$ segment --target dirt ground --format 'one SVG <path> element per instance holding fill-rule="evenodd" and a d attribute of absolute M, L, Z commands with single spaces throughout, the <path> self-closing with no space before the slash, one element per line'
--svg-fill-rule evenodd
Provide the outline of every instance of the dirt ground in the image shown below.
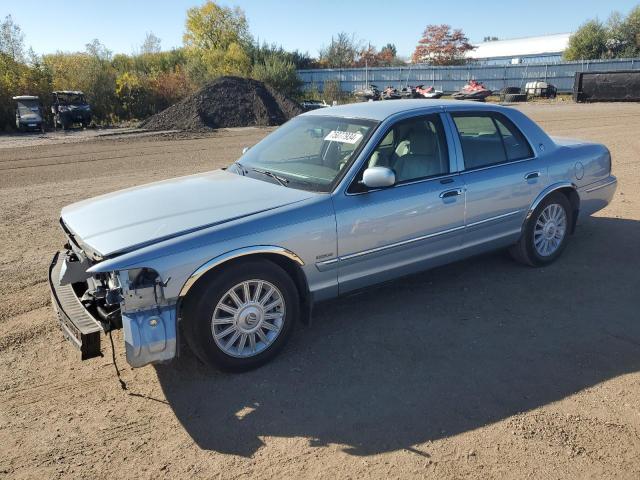
<path fill-rule="evenodd" d="M 121 331 L 114 335 L 118 362 L 129 390 L 124 392 L 116 381 L 108 338 L 103 341 L 104 357 L 83 362 L 61 335 L 50 308 L 45 272 L 53 252 L 65 242 L 57 220 L 62 206 L 90 196 L 159 179 L 213 169 L 231 162 L 242 150 L 267 134 L 267 129 L 230 130 L 195 139 L 180 135 L 92 138 L 81 141 L 7 144 L 11 139 L 0 137 L 0 442 L 0 477 L 13 478 L 500 478 L 640 478 L 640 114 L 640 104 L 548 105 L 520 106 L 551 134 L 602 141 L 610 148 L 619 185 L 613 204 L 582 224 L 560 260 L 546 269 L 525 268 L 499 252 L 437 269 L 317 307 L 312 327 L 299 326 L 284 353 L 262 369 L 239 376 L 204 369 L 185 348 L 173 364 L 132 370 L 125 363 Z"/>

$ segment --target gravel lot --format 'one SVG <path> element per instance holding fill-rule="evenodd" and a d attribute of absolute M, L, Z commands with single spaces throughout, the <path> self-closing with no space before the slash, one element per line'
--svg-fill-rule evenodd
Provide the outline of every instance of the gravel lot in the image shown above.
<path fill-rule="evenodd" d="M 85 138 L 71 143 L 52 141 L 17 143 L 13 137 L 0 137 L 0 332 L 0 478 L 462 478 L 640 478 L 640 104 L 550 105 L 521 106 L 551 134 L 602 141 L 610 148 L 619 185 L 613 204 L 580 226 L 559 262 L 545 269 L 532 269 L 513 263 L 502 251 L 441 268 L 319 306 L 312 327 L 299 326 L 284 354 L 262 369 L 242 375 L 224 374 L 202 368 L 187 349 L 174 364 L 132 370 L 125 363 L 121 331 L 114 334 L 118 362 L 130 390 L 121 390 L 114 373 L 108 339 L 103 340 L 104 357 L 80 363 L 77 352 L 63 339 L 50 309 L 46 273 L 51 256 L 65 241 L 56 221 L 61 208 L 68 203 L 113 190 L 226 165 L 269 131 L 265 129 L 226 130 L 198 138 L 181 135 Z"/>

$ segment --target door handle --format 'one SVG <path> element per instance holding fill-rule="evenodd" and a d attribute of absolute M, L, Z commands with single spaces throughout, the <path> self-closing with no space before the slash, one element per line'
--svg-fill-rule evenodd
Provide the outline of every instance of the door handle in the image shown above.
<path fill-rule="evenodd" d="M 443 198 L 448 198 L 457 196 L 462 195 L 463 191 L 463 189 L 455 189 L 453 190 L 448 190 L 440 193 L 439 197 L 445 199 Z"/>
<path fill-rule="evenodd" d="M 525 180 L 529 180 L 537 178 L 540 176 L 540 172 L 538 171 L 534 172 L 531 172 L 527 173 L 524 177 Z"/>

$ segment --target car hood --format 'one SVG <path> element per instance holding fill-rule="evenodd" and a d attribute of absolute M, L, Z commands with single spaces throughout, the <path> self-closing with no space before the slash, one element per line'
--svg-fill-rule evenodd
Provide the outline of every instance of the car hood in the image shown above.
<path fill-rule="evenodd" d="M 314 196 L 313 192 L 298 190 L 220 170 L 171 179 L 115 192 L 79 202 L 68 206 L 62 210 L 61 217 L 64 226 L 79 244 L 90 249 L 92 254 L 102 257 L 111 256 L 187 233 L 301 201 Z"/>

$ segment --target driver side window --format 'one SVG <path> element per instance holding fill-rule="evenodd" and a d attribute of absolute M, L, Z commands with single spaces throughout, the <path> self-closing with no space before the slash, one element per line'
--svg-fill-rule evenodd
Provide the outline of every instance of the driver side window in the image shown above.
<path fill-rule="evenodd" d="M 377 146 L 366 163 L 365 168 L 377 166 L 382 166 L 392 169 L 396 176 L 396 183 L 403 183 L 431 177 L 444 175 L 449 173 L 449 159 L 445 133 L 439 114 L 409 119 L 399 122 L 392 127 Z M 358 178 L 362 178 L 363 169 Z"/>

